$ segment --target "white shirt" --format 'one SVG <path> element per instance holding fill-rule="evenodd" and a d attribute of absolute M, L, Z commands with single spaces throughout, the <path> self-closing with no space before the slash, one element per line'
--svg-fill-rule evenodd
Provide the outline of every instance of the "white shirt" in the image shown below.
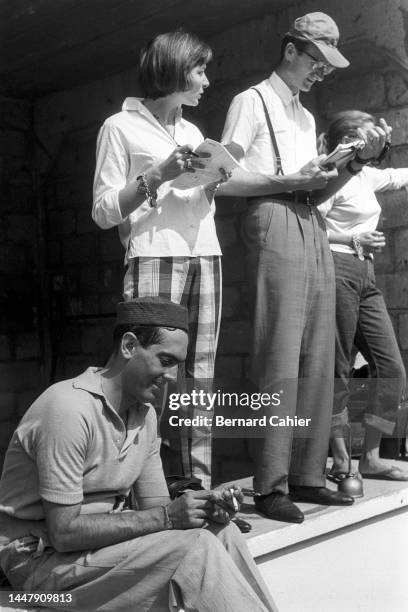
<path fill-rule="evenodd" d="M 194 149 L 204 140 L 201 133 L 194 125 L 182 118 L 181 111 L 176 118 L 174 140 L 138 98 L 125 98 L 121 112 L 107 118 L 98 135 L 92 216 L 95 222 L 104 229 L 119 225 L 120 239 L 126 250 L 126 259 L 137 257 L 184 256 L 190 257 L 216 255 L 221 254 L 214 221 L 215 204 L 209 204 L 202 187 L 185 190 L 172 189 L 169 182 L 163 183 L 158 190 L 157 208 L 152 208 L 145 202 L 126 218 L 122 217 L 119 205 L 119 192 L 153 164 L 164 161 L 178 145 L 190 144 Z"/>
<path fill-rule="evenodd" d="M 354 176 L 333 196 L 318 206 L 319 210 L 325 219 L 329 241 L 330 241 L 330 233 L 359 234 L 375 230 L 378 224 L 381 208 L 375 196 L 375 192 L 399 189 L 408 185 L 408 168 L 389 169 L 381 169 L 365 166 L 360 173 Z M 355 253 L 351 245 L 330 243 L 330 247 L 332 251 L 347 253 Z"/>
<path fill-rule="evenodd" d="M 317 156 L 315 122 L 312 114 L 303 107 L 299 100 L 299 94 L 293 95 L 289 88 L 281 78 L 274 72 L 269 78 L 256 85 L 265 100 L 277 141 L 284 174 L 289 174 L 297 171 L 313 158 Z M 277 173 L 277 169 L 273 147 L 262 103 L 257 93 L 251 88 L 234 97 L 228 112 L 221 143 L 226 144 L 233 142 L 241 146 L 245 153 L 245 157 L 241 162 L 248 171 L 271 175 Z"/>

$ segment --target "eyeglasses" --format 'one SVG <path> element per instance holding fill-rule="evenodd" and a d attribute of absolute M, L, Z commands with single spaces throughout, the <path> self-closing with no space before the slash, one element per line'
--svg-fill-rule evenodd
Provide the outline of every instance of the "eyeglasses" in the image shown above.
<path fill-rule="evenodd" d="M 311 66 L 312 71 L 322 76 L 326 76 L 334 71 L 335 67 L 326 62 L 319 60 L 307 51 L 303 50 L 299 52 L 305 54 L 314 61 Z"/>

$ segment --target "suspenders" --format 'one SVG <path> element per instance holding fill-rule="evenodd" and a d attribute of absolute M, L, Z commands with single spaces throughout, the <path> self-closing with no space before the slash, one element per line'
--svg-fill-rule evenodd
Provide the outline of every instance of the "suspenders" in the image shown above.
<path fill-rule="evenodd" d="M 277 170 L 277 174 L 284 175 L 282 165 L 281 158 L 277 142 L 273 127 L 271 121 L 264 99 L 260 91 L 255 87 L 251 87 L 259 96 L 261 100 L 263 107 L 265 115 L 266 120 L 270 134 L 276 160 Z"/>

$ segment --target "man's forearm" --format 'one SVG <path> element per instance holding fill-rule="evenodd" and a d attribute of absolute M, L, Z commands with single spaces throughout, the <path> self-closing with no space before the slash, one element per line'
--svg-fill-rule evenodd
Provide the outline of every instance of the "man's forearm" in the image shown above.
<path fill-rule="evenodd" d="M 287 175 L 267 175 L 256 173 L 248 172 L 240 168 L 236 168 L 227 182 L 221 184 L 217 192 L 217 196 L 236 196 L 241 197 L 260 196 L 277 193 L 288 192 L 298 190 L 307 190 L 307 183 L 305 179 L 301 177 L 299 173 Z"/>
<path fill-rule="evenodd" d="M 65 552 L 99 548 L 119 543 L 127 540 L 166 529 L 164 507 L 157 507 L 146 510 L 132 510 L 109 514 L 84 514 L 71 518 L 68 511 L 66 516 L 59 514 L 58 525 L 49 525 L 49 531 L 52 543 L 58 552 Z"/>

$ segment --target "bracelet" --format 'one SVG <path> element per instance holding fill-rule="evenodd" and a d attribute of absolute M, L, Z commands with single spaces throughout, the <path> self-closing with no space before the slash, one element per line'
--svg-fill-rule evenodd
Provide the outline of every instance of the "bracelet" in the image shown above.
<path fill-rule="evenodd" d="M 359 238 L 358 234 L 353 234 L 352 237 L 352 243 L 354 250 L 358 257 L 359 261 L 364 261 L 364 251 Z"/>
<path fill-rule="evenodd" d="M 138 176 L 136 180 L 141 182 L 139 184 L 143 192 L 146 197 L 148 204 L 151 208 L 155 208 L 157 205 L 157 198 L 158 196 L 157 191 L 151 191 L 146 178 L 146 173 L 144 172 Z"/>
<path fill-rule="evenodd" d="M 382 150 L 378 156 L 378 157 L 373 160 L 372 163 L 375 167 L 381 164 L 387 153 L 391 147 L 391 143 L 390 141 L 386 141 Z"/>
<path fill-rule="evenodd" d="M 357 152 L 354 157 L 354 161 L 363 166 L 366 165 L 376 159 L 377 158 L 371 157 L 373 158 L 364 159 L 359 156 L 358 152 Z"/>
<path fill-rule="evenodd" d="M 358 169 L 357 170 L 353 168 L 351 164 L 353 160 L 351 160 L 346 164 L 346 168 L 349 172 L 351 174 L 354 176 L 355 176 L 358 174 L 362 171 L 362 167 Z"/>
<path fill-rule="evenodd" d="M 221 185 L 222 183 L 222 181 L 221 181 L 217 183 L 216 183 L 214 187 L 215 188 L 208 189 L 208 192 L 214 197 L 215 194 Z"/>
<path fill-rule="evenodd" d="M 164 529 L 166 530 L 173 529 L 174 527 L 173 523 L 169 516 L 168 511 L 168 507 L 166 506 L 162 506 L 164 517 Z"/>

